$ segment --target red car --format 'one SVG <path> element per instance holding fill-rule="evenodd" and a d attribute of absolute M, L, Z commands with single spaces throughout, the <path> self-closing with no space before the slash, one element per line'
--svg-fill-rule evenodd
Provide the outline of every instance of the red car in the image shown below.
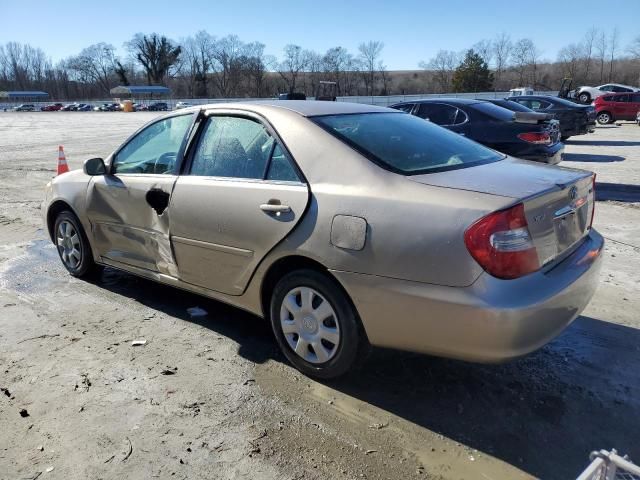
<path fill-rule="evenodd" d="M 596 117 L 599 124 L 608 124 L 618 120 L 627 120 L 634 121 L 640 109 L 640 93 L 636 92 L 634 93 L 620 93 L 603 95 L 595 99 L 594 104 L 596 111 Z"/>
<path fill-rule="evenodd" d="M 63 106 L 63 104 L 61 103 L 53 103 L 55 104 L 51 104 L 41 107 L 41 111 L 59 111 Z"/>

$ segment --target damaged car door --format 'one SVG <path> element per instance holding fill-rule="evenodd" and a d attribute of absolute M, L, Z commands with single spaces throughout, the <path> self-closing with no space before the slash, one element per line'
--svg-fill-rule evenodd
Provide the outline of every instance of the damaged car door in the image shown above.
<path fill-rule="evenodd" d="M 171 239 L 181 281 L 231 295 L 241 295 L 255 269 L 264 256 L 292 230 L 302 217 L 308 201 L 308 188 L 296 166 L 273 130 L 258 116 L 239 112 L 219 113 L 208 115 L 201 134 L 182 174 L 176 183 L 171 202 Z"/>
<path fill-rule="evenodd" d="M 87 213 L 92 225 L 94 241 L 94 247 L 104 263 L 116 265 L 124 264 L 174 276 L 176 272 L 169 241 L 169 214 L 168 207 L 182 157 L 186 146 L 188 135 L 194 124 L 194 113 L 166 117 L 147 126 L 132 136 L 119 150 L 114 153 L 108 166 L 106 175 L 93 177 L 89 185 L 87 195 Z"/>

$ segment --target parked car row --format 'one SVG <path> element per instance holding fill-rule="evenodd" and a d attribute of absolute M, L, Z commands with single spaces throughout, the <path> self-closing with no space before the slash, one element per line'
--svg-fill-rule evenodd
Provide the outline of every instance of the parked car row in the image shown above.
<path fill-rule="evenodd" d="M 557 97 L 529 95 L 522 95 L 502 99 L 484 100 L 454 99 L 429 99 L 392 105 L 392 108 L 398 109 L 430 121 L 501 152 L 520 158 L 555 164 L 561 161 L 564 146 L 561 142 L 574 135 L 581 135 L 595 131 L 596 109 L 591 106 L 580 105 Z"/>
<path fill-rule="evenodd" d="M 123 111 L 123 104 L 109 102 L 98 105 L 85 103 L 73 103 L 65 104 L 56 102 L 39 107 L 39 110 L 48 112 L 57 111 Z M 133 111 L 167 111 L 171 109 L 168 103 L 159 101 L 148 104 L 133 103 Z M 22 112 L 31 112 L 37 109 L 34 104 L 21 104 L 10 109 L 13 111 Z M 176 106 L 177 109 L 189 106 L 186 102 L 179 102 Z"/>

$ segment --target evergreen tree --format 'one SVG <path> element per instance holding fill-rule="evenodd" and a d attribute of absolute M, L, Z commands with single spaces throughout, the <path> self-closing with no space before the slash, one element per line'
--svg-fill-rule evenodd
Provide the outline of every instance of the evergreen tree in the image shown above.
<path fill-rule="evenodd" d="M 491 91 L 493 82 L 493 74 L 491 73 L 487 64 L 479 54 L 470 49 L 466 53 L 464 60 L 455 70 L 453 78 L 453 87 L 455 92 L 474 92 Z"/>

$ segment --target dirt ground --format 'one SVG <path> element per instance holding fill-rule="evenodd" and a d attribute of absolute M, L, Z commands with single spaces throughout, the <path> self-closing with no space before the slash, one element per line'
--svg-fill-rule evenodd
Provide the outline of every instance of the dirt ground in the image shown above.
<path fill-rule="evenodd" d="M 485 366 L 393 351 L 374 351 L 361 374 L 322 384 L 302 376 L 286 363 L 264 321 L 230 307 L 109 269 L 92 282 L 73 279 L 64 270 L 41 225 L 40 207 L 43 186 L 54 173 L 58 144 L 63 144 L 72 169 L 91 156 L 105 156 L 154 113 L 0 113 L 0 479 L 240 478 L 263 479 L 517 479 L 522 478 L 571 479 L 586 467 L 590 450 L 613 447 L 640 463 L 640 128 L 631 124 L 596 129 L 596 133 L 567 141 L 565 165 L 595 170 L 602 185 L 594 226 L 608 239 L 600 288 L 584 313 L 557 339 L 531 356 L 505 365 Z M 186 309 L 198 306 L 208 311 L 207 317 L 191 318 Z M 131 347 L 134 339 L 147 339 L 145 346 Z"/>

